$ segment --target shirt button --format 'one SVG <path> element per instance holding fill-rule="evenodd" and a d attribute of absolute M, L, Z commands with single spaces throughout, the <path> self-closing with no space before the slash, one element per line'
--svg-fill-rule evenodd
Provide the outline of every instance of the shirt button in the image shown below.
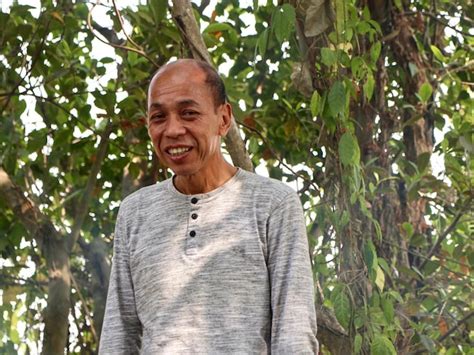
<path fill-rule="evenodd" d="M 191 237 L 195 237 L 196 233 L 193 229 L 192 232 L 191 230 L 189 234 Z"/>
<path fill-rule="evenodd" d="M 194 197 L 194 198 L 191 199 L 191 203 L 194 204 L 196 204 L 198 201 L 198 199 Z"/>
<path fill-rule="evenodd" d="M 194 212 L 191 216 L 191 218 L 195 220 L 196 219 L 198 218 L 198 215 L 195 213 Z"/>

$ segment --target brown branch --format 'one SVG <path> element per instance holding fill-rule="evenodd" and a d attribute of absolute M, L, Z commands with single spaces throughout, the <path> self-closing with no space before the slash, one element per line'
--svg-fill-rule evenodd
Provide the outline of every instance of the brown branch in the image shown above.
<path fill-rule="evenodd" d="M 426 256 L 422 254 L 406 248 L 401 247 L 399 244 L 387 241 L 388 240 L 382 240 L 382 243 L 390 245 L 402 251 L 407 252 L 407 253 L 420 258 L 426 261 L 428 261 L 427 257 Z M 442 258 L 455 264 L 465 267 L 469 267 L 468 265 L 458 261 L 458 260 L 444 256 L 438 256 L 437 254 L 433 254 L 441 258 Z M 441 268 L 461 278 L 462 277 L 466 277 L 467 275 L 460 273 L 449 268 L 443 265 L 440 265 Z M 418 268 L 421 269 L 421 267 Z"/>
<path fill-rule="evenodd" d="M 7 108 L 10 102 L 11 98 L 14 94 L 20 85 L 24 82 L 26 78 L 32 71 L 34 67 L 39 59 L 45 43 L 47 38 L 49 27 L 52 20 L 52 16 L 48 21 L 45 27 L 45 34 L 41 40 L 40 44 L 38 48 L 32 58 L 30 68 L 26 71 L 25 75 L 20 77 L 20 78 L 8 95 L 5 103 L 0 111 L 0 115 Z M 36 31 L 33 36 L 29 44 L 30 44 L 36 35 L 39 31 Z"/>
<path fill-rule="evenodd" d="M 71 112 L 71 111 L 55 101 L 54 98 L 45 97 L 31 93 L 26 92 L 22 92 L 22 93 L 14 95 L 20 95 L 31 96 L 44 101 L 58 108 L 69 115 L 72 118 L 81 124 L 95 134 L 100 135 L 98 131 L 93 127 L 89 125 Z M 112 140 L 110 143 L 124 152 L 134 154 L 132 155 L 147 157 L 147 154 L 131 150 L 119 144 Z M 2 95 L 0 93 L 0 98 Z"/>
<path fill-rule="evenodd" d="M 460 66 L 450 66 L 446 67 L 443 71 L 439 73 L 439 78 L 436 80 L 439 82 L 446 76 L 451 75 L 455 73 L 460 71 L 469 69 L 474 66 L 474 60 L 471 60 Z"/>
<path fill-rule="evenodd" d="M 88 14 L 87 19 L 87 25 L 89 30 L 93 35 L 96 38 L 103 43 L 115 48 L 116 48 L 137 53 L 144 57 L 157 68 L 159 68 L 159 65 L 142 50 L 132 47 L 125 46 L 111 42 L 105 40 L 98 36 L 94 30 L 94 26 L 92 24 L 92 12 L 99 3 L 100 0 L 98 0 L 92 7 Z"/>
<path fill-rule="evenodd" d="M 443 341 L 455 331 L 459 328 L 459 326 L 466 322 L 468 319 L 474 315 L 474 312 L 471 312 L 462 319 L 456 322 L 457 323 L 444 334 L 438 338 L 438 342 L 442 342 Z"/>
<path fill-rule="evenodd" d="M 472 34 L 463 31 L 458 29 L 454 26 L 450 25 L 448 21 L 443 21 L 437 14 L 429 12 L 419 11 L 414 12 L 414 11 L 403 12 L 404 15 L 412 16 L 416 16 L 420 14 L 431 18 L 442 25 L 451 29 L 465 36 L 470 37 L 474 37 Z M 465 17 L 463 19 L 468 22 L 470 22 L 474 24 L 471 20 Z"/>
<path fill-rule="evenodd" d="M 143 48 L 136 43 L 127 33 L 126 31 L 125 31 L 123 18 L 116 4 L 116 0 L 112 0 L 112 2 L 114 9 L 116 15 L 119 21 L 121 29 L 128 41 L 139 50 L 143 51 Z"/>
<path fill-rule="evenodd" d="M 0 167 L 0 195 L 4 197 L 7 205 L 12 209 L 17 217 L 37 242 L 46 261 L 48 272 L 48 305 L 44 312 L 44 329 L 43 348 L 45 354 L 56 354 L 63 353 L 67 340 L 68 318 L 70 302 L 69 256 L 66 250 L 64 240 L 58 232 L 50 220 L 46 218 L 18 186 L 14 184 L 5 170 Z"/>
<path fill-rule="evenodd" d="M 436 252 L 448 235 L 453 231 L 460 219 L 463 215 L 466 207 L 469 206 L 470 202 L 471 202 L 472 198 L 469 198 L 466 202 L 461 208 L 451 223 L 440 236 L 437 241 L 430 250 L 421 264 L 419 268 L 421 270 Z"/>
<path fill-rule="evenodd" d="M 40 247 L 40 249 L 43 244 L 42 234 L 37 232 L 43 227 L 55 232 L 50 236 L 56 239 L 60 238 L 53 225 L 45 217 L 32 201 L 28 198 L 18 186 L 13 183 L 10 177 L 4 169 L 0 166 L 0 194 L 14 213 L 14 214 L 21 222 L 25 227 L 31 236 L 33 236 Z"/>
<path fill-rule="evenodd" d="M 212 61 L 206 46 L 200 32 L 199 26 L 195 19 L 191 3 L 189 0 L 173 0 L 172 15 L 180 31 L 185 38 L 185 42 L 191 51 L 193 58 L 204 61 L 212 65 Z"/>
<path fill-rule="evenodd" d="M 321 306 L 316 308 L 318 320 L 318 340 L 328 348 L 331 354 L 349 354 L 352 352 L 351 345 L 351 341 L 347 333 L 338 322 L 336 318 L 330 310 L 323 306 Z"/>
<path fill-rule="evenodd" d="M 275 159 L 282 165 L 291 172 L 295 176 L 300 178 L 310 186 L 312 186 L 318 194 L 320 197 L 320 193 L 319 189 L 315 184 L 315 182 L 303 175 L 295 171 L 287 164 L 284 161 L 273 149 L 267 140 L 260 131 L 247 125 L 243 122 L 237 121 L 238 125 L 239 124 L 258 135 Z"/>
<path fill-rule="evenodd" d="M 98 338 L 95 329 L 93 320 L 91 316 L 90 315 L 91 313 L 87 305 L 86 301 L 82 295 L 80 288 L 71 272 L 70 277 L 73 285 L 76 290 L 84 309 L 85 316 L 88 320 L 90 324 L 91 333 L 92 333 L 94 340 L 95 343 L 98 343 Z"/>
<path fill-rule="evenodd" d="M 90 201 L 97 181 L 97 177 L 99 173 L 109 145 L 109 137 L 113 129 L 113 124 L 109 121 L 104 131 L 101 135 L 101 139 L 91 170 L 83 196 L 78 207 L 71 233 L 68 238 L 67 243 L 68 251 L 72 250 L 79 237 L 81 229 L 87 214 Z"/>
<path fill-rule="evenodd" d="M 80 246 L 87 261 L 86 266 L 91 275 L 91 281 L 88 287 L 93 299 L 94 308 L 93 310 L 94 328 L 97 334 L 100 336 L 102 328 L 106 302 L 111 266 L 107 257 L 110 245 L 106 244 L 102 238 L 96 237 L 88 244 L 83 238 L 79 238 L 78 245 Z"/>
<path fill-rule="evenodd" d="M 211 58 L 200 32 L 199 26 L 194 16 L 192 6 L 190 0 L 173 0 L 172 15 L 177 25 L 180 30 L 185 42 L 190 50 L 193 58 L 198 60 L 202 60 L 213 65 Z M 224 139 L 226 144 L 227 149 L 235 165 L 252 172 L 254 168 L 239 131 L 234 119 L 233 118 L 229 131 Z"/>

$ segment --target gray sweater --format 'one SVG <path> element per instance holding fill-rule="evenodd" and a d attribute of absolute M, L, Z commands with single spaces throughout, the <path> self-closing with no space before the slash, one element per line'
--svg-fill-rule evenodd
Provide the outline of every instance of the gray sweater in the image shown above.
<path fill-rule="evenodd" d="M 196 195 L 185 195 L 176 190 L 171 179 L 140 190 L 125 199 L 120 208 L 116 225 L 113 264 L 99 354 L 317 354 L 316 321 L 313 297 L 313 284 L 303 212 L 297 194 L 287 186 L 279 181 L 262 177 L 239 169 L 235 176 L 222 186 L 208 193 Z"/>

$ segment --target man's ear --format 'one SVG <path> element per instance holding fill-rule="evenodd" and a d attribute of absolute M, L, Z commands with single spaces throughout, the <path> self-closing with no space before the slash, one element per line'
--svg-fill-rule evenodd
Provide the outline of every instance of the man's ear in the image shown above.
<path fill-rule="evenodd" d="M 224 103 L 219 109 L 220 120 L 219 131 L 219 135 L 223 137 L 226 136 L 226 135 L 230 128 L 233 118 L 232 105 L 231 107 L 230 103 Z"/>

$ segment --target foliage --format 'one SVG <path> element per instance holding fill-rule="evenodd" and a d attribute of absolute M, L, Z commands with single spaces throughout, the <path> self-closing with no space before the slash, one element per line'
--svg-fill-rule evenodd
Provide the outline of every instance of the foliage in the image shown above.
<path fill-rule="evenodd" d="M 323 351 L 338 352 L 323 330 L 337 326 L 339 341 L 347 343 L 352 353 L 394 354 L 403 352 L 468 353 L 474 321 L 471 310 L 473 248 L 469 242 L 473 229 L 472 209 L 473 185 L 473 68 L 472 4 L 466 1 L 366 1 L 289 1 L 279 5 L 258 2 L 242 7 L 237 0 L 224 0 L 208 11 L 194 4 L 194 13 L 201 23 L 202 36 L 214 62 L 224 73 L 229 97 L 254 165 L 264 167 L 270 176 L 296 186 L 304 204 L 313 255 L 318 311 L 333 313 L 338 324 L 324 323 L 320 333 Z M 72 240 L 73 247 L 68 251 L 71 279 L 68 350 L 72 353 L 94 352 L 100 332 L 115 218 L 120 200 L 134 189 L 170 176 L 152 153 L 144 122 L 147 82 L 155 70 L 171 58 L 188 56 L 188 45 L 175 24 L 166 1 L 152 0 L 129 9 L 114 9 L 114 3 L 95 6 L 79 0 L 62 2 L 43 1 L 40 8 L 15 4 L 0 16 L 0 113 L 0 166 L 43 215 L 38 221 L 49 220 L 63 240 Z M 0 199 L 1 296 L 0 347 L 7 353 L 24 353 L 42 348 L 44 312 L 51 278 L 47 239 L 41 239 L 21 217 L 25 211 L 13 209 L 9 199 Z M 116 46 L 97 52 L 100 44 L 97 37 Z M 104 160 L 100 154 L 100 141 L 107 150 Z M 94 166 L 100 170 L 93 180 Z"/>

